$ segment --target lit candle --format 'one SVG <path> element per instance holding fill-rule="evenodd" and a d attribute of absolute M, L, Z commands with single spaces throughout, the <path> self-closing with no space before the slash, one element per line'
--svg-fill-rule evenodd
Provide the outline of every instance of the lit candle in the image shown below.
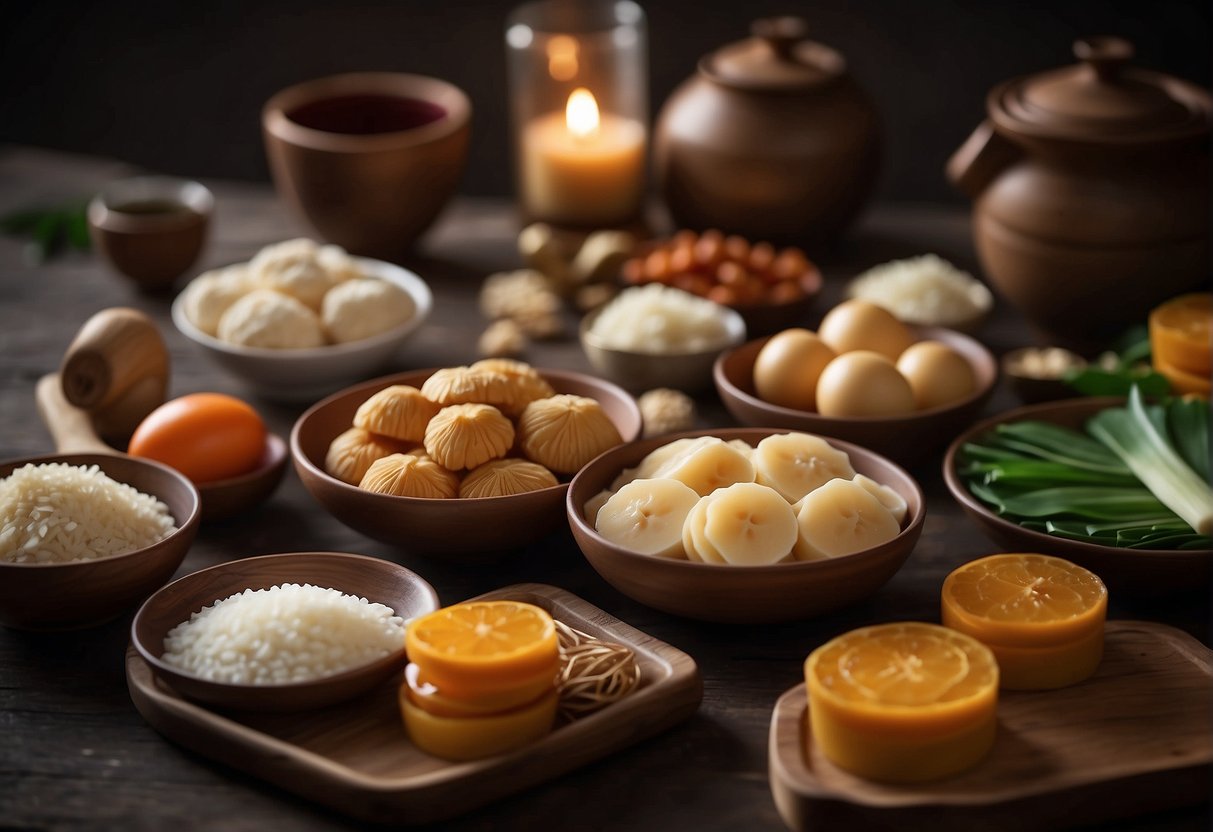
<path fill-rule="evenodd" d="M 599 111 L 597 102 L 588 89 L 579 88 L 571 92 L 564 112 L 545 113 L 526 124 L 521 135 L 521 180 L 523 204 L 534 218 L 561 224 L 596 227 L 625 223 L 638 215 L 643 201 L 646 130 L 640 121 Z"/>

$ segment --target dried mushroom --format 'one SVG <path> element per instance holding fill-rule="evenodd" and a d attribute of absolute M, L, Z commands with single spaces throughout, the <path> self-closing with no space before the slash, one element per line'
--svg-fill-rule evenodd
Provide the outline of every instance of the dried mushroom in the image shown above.
<path fill-rule="evenodd" d="M 358 485 L 371 465 L 378 459 L 407 450 L 407 444 L 387 437 L 379 436 L 361 428 L 353 427 L 334 438 L 330 445 L 325 458 L 325 470 L 332 476 L 352 485 Z"/>
<path fill-rule="evenodd" d="M 474 468 L 489 460 L 505 456 L 513 444 L 516 429 L 511 421 L 496 408 L 486 404 L 465 403 L 445 407 L 432 418 L 425 432 L 424 443 L 426 452 L 441 465 L 452 470 Z"/>
<path fill-rule="evenodd" d="M 460 498 L 477 498 L 506 496 L 533 491 L 558 485 L 558 481 L 553 473 L 541 465 L 525 460 L 512 458 L 491 460 L 475 468 L 467 474 L 460 486 L 459 494 Z"/>
<path fill-rule="evenodd" d="M 623 441 L 618 431 L 597 400 L 574 395 L 562 394 L 531 402 L 522 413 L 518 426 L 521 448 L 528 458 L 560 473 L 574 473 L 598 454 Z"/>
<path fill-rule="evenodd" d="M 424 396 L 421 390 L 407 385 L 392 385 L 374 394 L 360 405 L 353 419 L 354 426 L 381 435 L 404 441 L 419 443 L 423 441 L 428 423 L 441 407 Z"/>
<path fill-rule="evenodd" d="M 396 453 L 378 460 L 372 464 L 359 484 L 360 488 L 373 492 L 395 496 L 446 499 L 457 497 L 460 481 L 459 476 L 426 455 Z"/>

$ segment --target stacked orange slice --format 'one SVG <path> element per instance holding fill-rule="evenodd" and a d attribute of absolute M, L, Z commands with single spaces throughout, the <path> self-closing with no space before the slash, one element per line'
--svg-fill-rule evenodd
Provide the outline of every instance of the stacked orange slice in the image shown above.
<path fill-rule="evenodd" d="M 809 701 L 809 728 L 812 739 L 825 757 L 840 768 L 867 779 L 898 783 L 923 782 L 953 775 L 977 763 L 991 749 L 995 735 L 999 669 L 991 652 L 979 642 L 955 630 L 928 623 L 906 622 L 860 628 L 833 639 L 810 653 L 804 667 Z"/>
<path fill-rule="evenodd" d="M 410 661 L 398 696 L 405 726 L 415 745 L 429 753 L 451 760 L 474 760 L 518 748 L 548 733 L 554 721 L 558 702 L 556 679 L 560 668 L 555 623 L 546 611 L 533 605 L 514 601 L 463 602 L 412 621 L 406 633 L 406 646 Z"/>
<path fill-rule="evenodd" d="M 1015 690 L 1050 689 L 1072 685 L 1092 675 L 1101 661 L 1108 594 L 1102 581 L 1091 572 L 1064 559 L 1038 554 L 999 554 L 976 560 L 959 567 L 946 578 L 942 591 L 942 623 L 979 640 L 991 648 L 1000 666 L 1002 688 Z"/>
<path fill-rule="evenodd" d="M 1194 293 L 1179 296 L 1156 307 L 1150 314 L 1148 323 L 1153 365 L 1157 371 L 1166 377 L 1176 393 L 1210 396 L 1213 365 L 1213 293 Z"/>

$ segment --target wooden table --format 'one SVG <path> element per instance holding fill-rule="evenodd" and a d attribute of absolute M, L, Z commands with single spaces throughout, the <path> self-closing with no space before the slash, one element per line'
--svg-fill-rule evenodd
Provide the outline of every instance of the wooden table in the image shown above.
<path fill-rule="evenodd" d="M 250 515 L 203 528 L 178 574 L 236 558 L 275 552 L 325 550 L 365 553 L 399 562 L 427 577 L 447 604 L 512 583 L 536 581 L 558 585 L 695 657 L 704 681 L 703 705 L 689 722 L 629 750 L 443 825 L 447 829 L 781 830 L 767 781 L 767 731 L 775 699 L 801 679 L 801 663 L 811 648 L 854 626 L 898 619 L 938 620 L 938 586 L 956 564 L 998 550 L 962 514 L 943 486 L 937 457 L 913 470 L 927 494 L 928 515 L 922 539 L 902 571 L 872 599 L 816 621 L 752 628 L 691 623 L 648 609 L 613 591 L 585 562 L 567 530 L 507 562 L 478 568 L 443 565 L 365 538 L 320 510 L 291 471 L 272 501 Z M 122 662 L 130 615 L 97 629 L 59 634 L 0 633 L 0 828 L 58 829 L 140 828 L 321 829 L 352 827 L 347 819 L 169 744 L 142 720 L 128 697 Z M 34 268 L 24 262 L 22 243 L 4 238 L 0 248 L 0 459 L 53 450 L 34 406 L 34 381 L 54 369 L 79 326 L 98 309 L 118 305 L 136 306 L 159 321 L 173 358 L 172 396 L 206 389 L 248 395 L 237 382 L 200 355 L 169 321 L 170 296 L 142 296 L 92 255 L 71 254 Z M 486 274 L 519 265 L 513 243 L 518 221 L 506 202 L 460 199 L 451 206 L 410 265 L 429 282 L 437 298 L 433 318 L 399 354 L 391 370 L 464 363 L 475 358 L 474 336 L 485 326 L 476 308 L 476 290 Z M 828 285 L 818 311 L 835 303 L 843 280 L 868 264 L 932 250 L 967 268 L 975 268 L 966 214 L 948 206 L 877 206 L 843 247 L 822 258 Z M 0 212 L 87 195 L 130 169 L 114 162 L 11 147 L 0 152 Z M 216 224 L 199 269 L 245 260 L 264 245 L 302 233 L 267 186 L 208 181 L 218 197 Z M 1209 641 L 1207 606 L 1130 607 L 1113 600 L 1111 616 L 1164 620 Z M 1030 341 L 1020 317 L 1001 305 L 980 336 L 997 353 Z M 527 357 L 540 366 L 589 370 L 575 339 L 537 345 Z M 1119 829 L 1207 829 L 1206 807 L 1126 821 Z M 302 408 L 255 401 L 273 430 L 285 436 Z M 703 426 L 732 423 L 713 395 L 700 401 Z M 988 406 L 992 413 L 1016 403 L 1002 388 Z"/>

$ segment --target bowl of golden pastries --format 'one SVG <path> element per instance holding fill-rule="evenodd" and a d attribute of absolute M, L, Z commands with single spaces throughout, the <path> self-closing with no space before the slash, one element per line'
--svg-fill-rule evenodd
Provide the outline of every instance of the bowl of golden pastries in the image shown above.
<path fill-rule="evenodd" d="M 298 238 L 266 246 L 247 262 L 209 271 L 194 278 L 172 303 L 172 318 L 178 330 L 202 349 L 208 357 L 245 382 L 258 396 L 283 401 L 312 401 L 381 368 L 425 321 L 434 303 L 429 287 L 417 274 L 393 264 L 349 254 L 339 247 Z"/>
<path fill-rule="evenodd" d="M 579 373 L 535 368 L 513 359 L 485 359 L 469 366 L 415 370 L 368 381 L 328 397 L 303 413 L 293 427 L 289 443 L 296 470 L 311 495 L 340 521 L 368 536 L 422 554 L 467 561 L 491 560 L 536 541 L 562 525 L 568 480 L 586 463 L 612 447 L 635 439 L 641 431 L 641 415 L 634 398 L 614 384 Z"/>

